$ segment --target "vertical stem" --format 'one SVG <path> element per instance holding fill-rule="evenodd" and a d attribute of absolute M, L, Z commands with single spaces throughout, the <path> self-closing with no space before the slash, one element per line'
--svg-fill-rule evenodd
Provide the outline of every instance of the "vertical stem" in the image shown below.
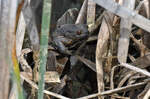
<path fill-rule="evenodd" d="M 93 2 L 93 0 L 88 0 L 87 14 L 87 24 L 89 25 L 95 23 L 95 16 L 96 12 L 95 14 L 96 10 L 96 4 L 97 3 Z"/>
<path fill-rule="evenodd" d="M 8 97 L 9 78 L 9 70 L 13 81 L 13 84 L 17 84 L 17 86 L 18 90 L 14 90 L 17 91 L 18 99 L 23 99 L 23 95 L 22 90 L 20 83 L 20 75 L 19 68 L 16 57 L 15 49 L 12 49 L 13 48 L 14 38 L 13 38 L 15 35 L 15 30 L 16 18 L 16 14 L 18 2 L 17 0 L 4 0 L 0 1 L 0 2 L 0 7 L 1 5 L 0 11 L 1 15 L 0 16 L 0 37 L 3 37 L 1 38 L 0 39 L 0 52 L 1 50 L 0 58 L 2 66 L 1 64 L 0 66 L 1 72 L 0 72 L 1 74 L 0 79 L 3 79 L 3 84 L 0 85 L 4 85 L 0 87 L 0 92 L 2 92 L 2 94 L 0 93 L 1 98 L 3 99 L 7 99 Z M 3 78 L 1 78 L 2 75 Z M 13 50 L 13 52 L 11 51 Z M 14 64 L 14 68 L 13 66 Z M 1 84 L 1 80 L 0 82 Z"/>
<path fill-rule="evenodd" d="M 9 20 L 8 35 L 7 33 L 8 37 L 8 42 L 10 46 L 11 47 L 7 49 L 11 49 L 11 55 L 13 66 L 14 71 L 13 72 L 13 76 L 15 83 L 17 86 L 17 91 L 18 99 L 24 99 L 23 92 L 21 84 L 20 73 L 19 66 L 17 58 L 16 49 L 16 29 L 18 21 L 19 18 L 18 18 L 20 14 L 22 6 L 20 9 L 18 5 L 18 0 L 11 0 L 9 8 Z M 23 6 L 23 1 L 22 4 Z M 11 44 L 12 42 L 12 46 Z"/>
<path fill-rule="evenodd" d="M 132 27 L 132 23 L 130 19 L 127 19 L 121 18 L 120 27 L 120 36 L 118 44 L 118 52 L 117 56 L 120 63 L 126 63 L 127 59 L 129 44 L 129 38 L 131 31 Z M 120 0 L 121 3 L 122 1 L 122 6 L 126 7 L 132 10 L 134 9 L 135 4 L 135 0 L 127 0 L 123 1 L 125 0 Z"/>
<path fill-rule="evenodd" d="M 45 70 L 46 66 L 47 56 L 48 51 L 47 53 L 48 45 L 49 29 L 50 22 L 51 16 L 51 10 L 52 0 L 44 0 L 43 12 L 42 19 L 42 28 L 40 42 L 40 61 L 39 76 L 39 83 L 38 88 L 39 86 L 38 95 L 38 99 L 43 99 L 44 81 L 44 76 L 46 69 Z"/>
<path fill-rule="evenodd" d="M 6 1 L 2 0 L 0 0 L 0 8 L 1 6 L 0 11 L 0 53 L 1 51 L 0 56 L 0 61 L 1 59 L 0 64 L 0 79 L 3 79 L 1 80 L 0 81 L 0 85 L 1 83 L 0 90 L 0 97 L 3 99 L 8 99 L 8 95 L 9 83 L 9 66 L 7 62 L 8 58 L 7 60 L 6 53 L 9 51 L 6 49 L 6 45 L 7 41 L 6 43 L 7 27 L 8 21 L 6 20 L 8 17 L 8 6 L 7 6 L 8 4 L 6 2 L 7 0 Z"/>

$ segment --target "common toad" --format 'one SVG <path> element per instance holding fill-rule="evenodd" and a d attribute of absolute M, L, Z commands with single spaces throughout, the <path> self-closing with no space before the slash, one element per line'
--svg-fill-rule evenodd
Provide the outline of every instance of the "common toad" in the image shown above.
<path fill-rule="evenodd" d="M 66 55 L 71 55 L 71 53 L 68 49 L 67 46 L 71 46 L 73 44 L 77 43 L 77 42 L 88 38 L 88 33 L 89 35 L 88 30 L 88 26 L 85 24 L 66 24 L 64 25 L 63 25 L 59 28 L 56 29 L 52 35 L 52 37 L 53 43 L 59 52 Z"/>

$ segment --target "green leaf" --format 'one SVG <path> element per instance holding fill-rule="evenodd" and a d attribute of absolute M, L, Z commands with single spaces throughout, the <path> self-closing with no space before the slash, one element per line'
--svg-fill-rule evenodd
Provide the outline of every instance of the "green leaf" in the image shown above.
<path fill-rule="evenodd" d="M 51 12 L 52 0 L 44 0 L 43 12 L 42 17 L 42 27 L 41 31 L 40 46 L 40 61 L 39 76 L 39 81 L 38 88 L 39 86 L 38 95 L 38 99 L 43 99 L 43 92 L 45 83 L 44 79 L 44 75 L 46 70 L 47 54 L 48 53 L 47 48 L 48 50 L 48 45 L 49 29 L 51 28 L 49 28 L 51 16 Z"/>

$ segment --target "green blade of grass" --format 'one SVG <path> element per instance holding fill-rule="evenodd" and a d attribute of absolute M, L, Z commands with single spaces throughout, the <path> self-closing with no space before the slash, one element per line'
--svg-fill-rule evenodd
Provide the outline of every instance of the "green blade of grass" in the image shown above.
<path fill-rule="evenodd" d="M 51 16 L 51 6 L 52 0 L 44 0 L 43 10 L 42 19 L 42 27 L 41 31 L 40 46 L 40 61 L 39 76 L 39 81 L 38 88 L 39 86 L 38 95 L 38 99 L 43 99 L 43 95 L 44 85 L 45 81 L 44 83 L 44 76 L 46 69 L 45 70 L 46 66 L 47 56 L 48 51 L 47 53 L 48 45 L 49 29 L 50 22 Z"/>

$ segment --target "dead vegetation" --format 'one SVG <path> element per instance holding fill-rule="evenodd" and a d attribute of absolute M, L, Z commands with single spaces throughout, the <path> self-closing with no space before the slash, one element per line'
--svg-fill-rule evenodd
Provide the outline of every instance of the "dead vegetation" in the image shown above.
<path fill-rule="evenodd" d="M 47 61 L 44 76 L 44 99 L 53 99 L 57 98 L 62 99 L 69 99 L 73 98 L 80 99 L 150 99 L 150 53 L 150 45 L 149 41 L 150 33 L 150 0 L 83 0 L 83 2 L 79 1 L 77 2 L 83 5 L 79 9 L 75 8 L 71 8 L 67 10 L 57 20 L 54 25 L 53 21 L 50 26 L 51 31 L 48 37 L 49 38 L 48 45 Z M 39 74 L 41 62 L 40 53 L 40 40 L 42 29 L 42 14 L 43 0 L 10 0 L 3 1 L 1 0 L 0 6 L 4 9 L 0 9 L 1 16 L 0 20 L 0 49 L 1 53 L 0 56 L 1 62 L 0 69 L 1 67 L 0 84 L 2 85 L 0 88 L 1 91 L 0 96 L 4 99 L 10 98 L 11 99 L 17 99 L 18 93 L 21 93 L 21 85 L 24 91 L 23 97 L 30 99 L 37 99 L 39 89 L 38 84 L 41 79 Z M 20 78 L 17 78 L 17 81 L 22 83 L 15 84 L 13 73 L 13 64 L 14 66 L 14 75 L 19 75 Z M 85 23 L 88 27 L 88 34 L 81 36 L 87 29 L 82 27 Z M 52 11 L 58 8 L 54 5 Z M 60 3 L 53 0 L 52 5 L 55 3 Z M 9 84 L 9 78 L 11 78 L 11 84 Z M 18 60 L 19 67 L 16 66 Z M 52 19 L 54 15 L 52 14 Z"/>

